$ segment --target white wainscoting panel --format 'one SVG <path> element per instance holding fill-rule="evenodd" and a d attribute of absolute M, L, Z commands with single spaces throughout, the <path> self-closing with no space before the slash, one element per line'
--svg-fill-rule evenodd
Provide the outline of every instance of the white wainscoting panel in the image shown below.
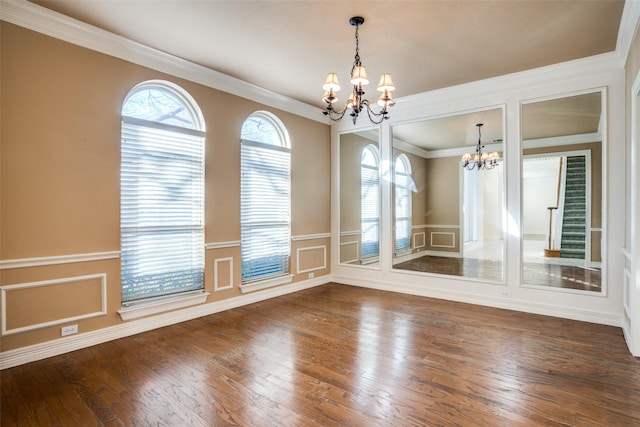
<path fill-rule="evenodd" d="M 55 279 L 41 281 L 0 286 L 0 301 L 1 311 L 0 315 L 1 331 L 1 336 L 24 332 L 51 326 L 94 317 L 107 315 L 107 276 L 105 272 L 96 274 Z M 13 291 L 29 288 L 60 285 L 65 284 L 82 281 L 92 280 L 99 279 L 101 288 L 101 299 L 100 304 L 102 308 L 98 311 L 92 311 L 80 315 L 52 320 L 40 323 L 35 323 L 31 325 L 9 329 L 7 327 L 7 301 L 8 295 Z"/>
<path fill-rule="evenodd" d="M 225 258 L 216 258 L 214 261 L 214 292 L 226 290 L 233 288 L 233 257 L 227 257 Z M 220 270 L 219 265 L 222 263 L 228 263 L 228 276 L 225 278 L 220 277 Z M 225 285 L 221 285 L 221 283 L 226 283 Z"/>
<path fill-rule="evenodd" d="M 342 260 L 339 262 L 344 263 L 350 263 L 359 261 L 358 255 L 359 253 L 359 245 L 358 241 L 350 241 L 348 242 L 344 242 L 340 243 L 341 251 L 342 253 L 342 247 L 344 246 L 355 245 L 355 251 L 356 257 L 355 259 L 347 260 Z"/>
<path fill-rule="evenodd" d="M 450 248 L 454 249 L 455 247 L 455 233 L 449 232 L 431 232 L 430 235 L 430 239 L 431 247 Z M 448 245 L 438 245 L 434 244 L 434 237 L 435 235 L 439 235 L 450 236 L 452 242 Z"/>
<path fill-rule="evenodd" d="M 327 249 L 326 245 L 318 245 L 320 246 L 315 246 L 303 248 L 297 248 L 297 274 L 315 271 L 325 269 L 327 268 Z M 307 268 L 303 270 L 300 269 L 300 260 L 302 252 L 311 251 L 316 251 L 321 249 L 323 253 L 323 261 L 321 265 L 315 267 Z"/>

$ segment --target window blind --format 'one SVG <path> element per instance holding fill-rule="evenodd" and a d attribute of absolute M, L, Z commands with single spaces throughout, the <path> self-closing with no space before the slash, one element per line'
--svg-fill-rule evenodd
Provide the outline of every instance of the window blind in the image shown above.
<path fill-rule="evenodd" d="M 367 146 L 363 154 L 363 161 L 361 167 L 361 242 L 362 258 L 368 258 L 378 256 L 379 252 L 380 202 L 380 191 L 378 165 L 375 156 Z"/>
<path fill-rule="evenodd" d="M 396 227 L 395 233 L 396 245 L 396 253 L 409 250 L 411 246 L 411 234 L 412 230 L 411 217 L 412 185 L 413 182 L 410 175 L 408 166 L 402 156 L 396 159 L 395 172 L 395 205 Z"/>
<path fill-rule="evenodd" d="M 121 149 L 121 235 L 122 303 L 195 290 L 204 289 L 204 133 L 197 131 L 177 128 L 139 120 L 123 118 Z"/>
<path fill-rule="evenodd" d="M 290 152 L 288 148 L 259 142 L 242 140 L 241 149 L 241 245 L 242 281 L 246 282 L 269 278 L 289 273 L 290 235 Z"/>

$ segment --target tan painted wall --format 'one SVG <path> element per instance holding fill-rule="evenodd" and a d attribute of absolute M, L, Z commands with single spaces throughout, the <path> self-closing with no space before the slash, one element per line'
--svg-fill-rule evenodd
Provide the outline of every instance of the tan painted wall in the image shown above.
<path fill-rule="evenodd" d="M 120 250 L 119 218 L 120 109 L 125 96 L 134 85 L 149 79 L 162 79 L 176 83 L 192 95 L 202 110 L 207 128 L 206 152 L 205 239 L 208 243 L 240 241 L 240 152 L 239 135 L 242 121 L 255 110 L 267 110 L 278 116 L 288 130 L 292 144 L 292 236 L 330 232 L 330 130 L 329 126 L 45 36 L 2 21 L 0 30 L 2 55 L 1 74 L 2 98 L 0 212 L 0 259 L 8 260 L 113 251 Z M 103 273 L 107 274 L 107 315 L 78 321 L 80 333 L 122 323 L 116 312 L 120 307 L 120 259 L 107 260 L 1 270 L 0 285 L 9 285 Z M 79 293 L 77 299 L 67 300 L 63 308 L 54 308 L 50 296 L 52 287 L 46 286 L 23 294 L 13 293 L 16 306 L 9 306 L 6 313 L 14 325 L 28 324 L 28 319 L 50 319 L 65 313 L 81 312 L 83 307 L 95 307 L 101 296 L 93 291 Z M 206 251 L 205 288 L 211 294 L 209 302 L 239 295 L 240 271 L 239 247 Z M 325 266 L 313 272 L 317 276 L 329 274 L 329 238 L 292 241 L 292 273 Z M 2 351 L 59 338 L 61 324 L 2 337 Z M 229 279 L 233 269 L 234 288 L 214 293 L 214 273 L 223 287 Z M 74 284 L 62 284 L 58 289 L 68 296 Z M 295 275 L 294 282 L 308 278 L 307 272 Z M 31 304 L 23 304 L 27 295 Z M 220 261 L 230 256 L 234 261 Z M 319 246 L 326 249 L 308 249 Z"/>

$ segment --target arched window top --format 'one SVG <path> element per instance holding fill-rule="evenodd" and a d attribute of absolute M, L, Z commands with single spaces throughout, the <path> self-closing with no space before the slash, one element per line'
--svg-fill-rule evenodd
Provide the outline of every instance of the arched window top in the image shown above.
<path fill-rule="evenodd" d="M 123 105 L 122 112 L 123 118 L 141 119 L 147 121 L 205 132 L 204 120 L 201 111 L 194 99 L 180 87 L 168 81 L 152 80 L 137 84 L 128 94 Z"/>
<path fill-rule="evenodd" d="M 410 162 L 408 158 L 405 154 L 400 154 L 396 159 L 396 163 L 395 167 L 396 173 L 401 174 L 410 175 L 411 173 L 411 167 Z"/>
<path fill-rule="evenodd" d="M 243 123 L 241 131 L 241 140 L 249 142 L 255 142 L 289 149 L 290 145 L 288 133 L 280 120 L 274 115 L 265 111 L 257 111 L 250 115 Z"/>
<path fill-rule="evenodd" d="M 362 155 L 361 164 L 367 166 L 377 167 L 379 163 L 379 158 L 377 148 L 373 145 L 367 145 L 363 150 Z"/>

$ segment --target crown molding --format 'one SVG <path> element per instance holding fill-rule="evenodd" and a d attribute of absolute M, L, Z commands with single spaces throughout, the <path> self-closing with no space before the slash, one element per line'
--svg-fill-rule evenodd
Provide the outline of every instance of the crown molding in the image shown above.
<path fill-rule="evenodd" d="M 181 78 L 218 90 L 319 122 L 329 124 L 329 120 L 321 114 L 319 108 L 254 85 L 211 69 L 152 48 L 53 11 L 25 0 L 0 1 L 0 20 L 82 47 Z"/>
<path fill-rule="evenodd" d="M 616 51 L 624 61 L 626 63 L 631 46 L 640 25 L 640 1 L 625 1 L 622 17 L 618 32 L 618 36 L 616 46 Z"/>
<path fill-rule="evenodd" d="M 518 94 L 524 89 L 529 91 L 533 88 L 547 86 L 564 81 L 576 80 L 581 78 L 624 70 L 624 60 L 618 52 L 610 52 L 601 54 L 500 76 L 407 96 L 396 99 L 395 115 L 408 121 L 412 116 L 424 116 L 424 106 L 437 105 L 441 114 L 442 108 L 448 105 L 465 104 L 467 109 L 476 99 L 481 101 L 480 106 L 489 103 L 498 104 L 504 102 L 504 95 L 519 98 Z M 496 94 L 501 94 L 498 99 Z"/>

